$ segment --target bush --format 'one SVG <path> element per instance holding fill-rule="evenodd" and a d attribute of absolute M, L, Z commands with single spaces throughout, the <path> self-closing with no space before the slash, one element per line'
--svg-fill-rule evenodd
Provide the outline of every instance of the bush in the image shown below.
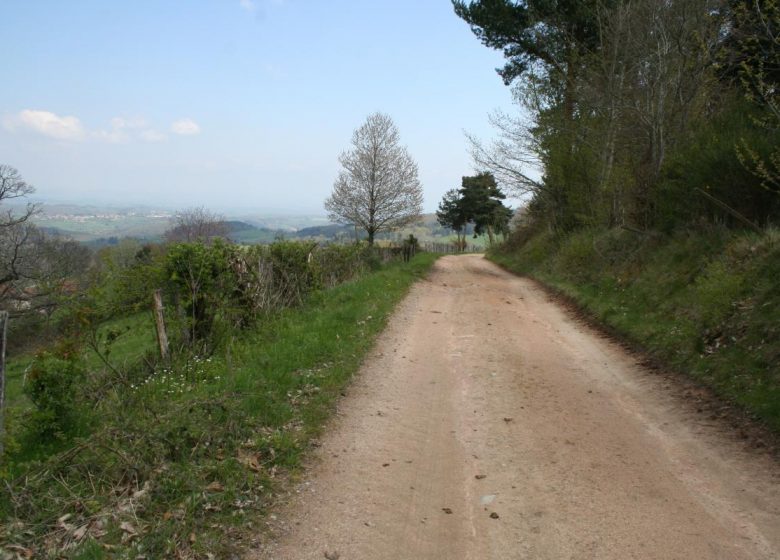
<path fill-rule="evenodd" d="M 164 261 L 167 300 L 177 311 L 173 316 L 180 322 L 179 329 L 185 345 L 196 343 L 218 343 L 219 333 L 250 325 L 260 316 L 288 307 L 300 305 L 311 293 L 324 287 L 330 287 L 361 275 L 369 264 L 370 258 L 362 245 L 320 247 L 312 243 L 281 241 L 265 246 L 259 245 L 244 247 L 228 244 L 218 240 L 212 245 L 185 243 L 170 246 Z"/>
<path fill-rule="evenodd" d="M 93 369 L 78 387 L 62 384 L 64 394 L 76 389 L 92 419 L 76 440 L 44 448 L 40 444 L 9 456 L 9 470 L 0 481 L 0 543 L 22 543 L 34 557 L 90 558 L 102 554 L 116 558 L 233 557 L 253 531 L 250 525 L 273 500 L 278 482 L 299 466 L 301 455 L 330 412 L 347 379 L 356 370 L 393 307 L 413 281 L 428 269 L 435 257 L 431 254 L 404 266 L 391 266 L 381 272 L 308 299 L 306 306 L 274 315 L 244 332 L 230 331 L 231 341 L 207 357 L 189 352 L 174 353 L 169 361 L 154 364 L 140 356 L 107 384 Z M 221 250 L 182 249 L 175 264 L 187 254 L 208 262 L 212 256 L 220 262 L 224 277 L 236 281 L 227 301 L 233 306 L 243 294 L 261 293 L 256 280 L 265 278 L 258 266 L 273 270 L 270 247 L 246 248 L 225 245 Z M 316 248 L 306 267 L 323 281 L 327 267 L 336 278 L 349 278 L 363 270 L 365 253 L 361 246 Z M 101 327 L 117 355 L 124 340 L 139 331 L 152 332 L 147 315 L 128 322 L 118 319 Z M 61 362 L 77 355 L 64 348 L 41 358 L 37 368 L 48 373 L 63 371 Z M 294 248 L 283 254 L 299 265 L 301 253 Z M 224 311 L 216 311 L 215 326 L 219 325 Z"/>
<path fill-rule="evenodd" d="M 314 253 L 314 257 L 320 278 L 320 284 L 324 287 L 331 287 L 356 278 L 365 272 L 367 268 L 366 255 L 366 250 L 364 246 L 359 244 L 352 244 L 348 245 L 332 245 L 320 248 Z"/>
<path fill-rule="evenodd" d="M 36 434 L 46 438 L 60 439 L 65 435 L 72 432 L 76 426 L 79 417 L 76 390 L 84 375 L 83 365 L 76 354 L 57 355 L 50 352 L 42 352 L 36 356 L 27 373 L 24 388 L 25 393 L 36 408 L 31 417 L 31 427 Z"/>
<path fill-rule="evenodd" d="M 171 245 L 165 258 L 165 270 L 168 282 L 168 291 L 172 297 L 174 305 L 182 311 L 176 315 L 184 320 L 184 337 L 187 342 L 207 340 L 214 330 L 215 322 L 219 316 L 226 318 L 234 307 L 230 305 L 237 289 L 237 283 L 231 261 L 236 249 L 218 241 L 211 245 L 205 245 L 201 243 L 184 243 Z"/>
<path fill-rule="evenodd" d="M 135 313 L 142 309 L 148 308 L 150 295 L 153 290 L 159 288 L 165 280 L 162 262 L 165 256 L 164 247 L 157 245 L 141 245 L 130 240 L 123 240 L 118 246 L 102 248 L 96 256 L 95 264 L 91 272 L 89 295 L 90 304 L 100 320 L 104 320 L 119 314 Z"/>
<path fill-rule="evenodd" d="M 317 262 L 313 258 L 313 253 L 317 248 L 317 244 L 286 241 L 278 241 L 268 246 L 268 252 L 273 268 L 273 280 L 278 291 L 286 295 L 284 299 L 290 304 L 299 304 L 308 293 L 321 287 L 321 278 L 317 269 Z"/>

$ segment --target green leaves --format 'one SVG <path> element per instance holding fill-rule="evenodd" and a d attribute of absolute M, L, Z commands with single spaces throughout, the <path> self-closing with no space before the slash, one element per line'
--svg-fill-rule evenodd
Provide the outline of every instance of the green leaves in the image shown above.
<path fill-rule="evenodd" d="M 36 408 L 32 418 L 33 428 L 40 437 L 57 439 L 73 429 L 79 416 L 76 398 L 76 388 L 84 375 L 83 365 L 78 355 L 59 355 L 49 352 L 44 352 L 36 356 L 27 374 L 24 391 Z"/>
<path fill-rule="evenodd" d="M 512 215 L 512 211 L 501 203 L 506 197 L 497 185 L 494 176 L 488 172 L 483 172 L 473 176 L 462 177 L 462 187 L 458 190 L 453 189 L 447 192 L 440 204 L 437 216 L 439 223 L 443 226 L 452 228 L 459 236 L 467 224 L 473 222 L 475 226 L 475 234 L 479 235 L 485 233 L 489 235 L 492 244 L 496 233 L 506 233 L 508 226 L 508 222 Z"/>

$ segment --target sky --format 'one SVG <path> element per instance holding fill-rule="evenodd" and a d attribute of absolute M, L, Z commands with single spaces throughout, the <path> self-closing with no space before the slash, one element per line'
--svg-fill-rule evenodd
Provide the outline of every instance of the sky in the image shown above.
<path fill-rule="evenodd" d="M 338 155 L 348 147 L 352 132 L 376 110 L 391 116 L 399 129 L 401 140 L 418 164 L 427 212 L 434 211 L 445 190 L 459 186 L 461 177 L 474 172 L 464 131 L 491 138 L 488 114 L 497 109 L 512 110 L 511 93 L 494 70 L 503 64 L 501 53 L 484 47 L 453 11 L 450 0 L 3 0 L 0 7 L 4 38 L 0 68 L 0 163 L 12 165 L 37 189 L 34 198 L 45 201 L 184 208 L 198 206 L 229 213 L 266 212 L 324 214 L 323 204 L 339 171 Z"/>

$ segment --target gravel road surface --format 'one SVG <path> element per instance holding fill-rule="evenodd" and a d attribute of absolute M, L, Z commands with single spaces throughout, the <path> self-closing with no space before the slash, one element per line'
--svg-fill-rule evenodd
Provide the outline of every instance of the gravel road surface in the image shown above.
<path fill-rule="evenodd" d="M 270 520 L 270 533 L 252 559 L 428 559 L 727 560 L 780 558 L 780 467 L 768 454 L 751 450 L 717 422 L 669 389 L 667 379 L 637 364 L 637 358 L 572 317 L 532 281 L 510 275 L 477 255 L 441 257 L 427 278 L 417 284 L 400 306 L 325 431 L 305 479 L 294 487 Z"/>

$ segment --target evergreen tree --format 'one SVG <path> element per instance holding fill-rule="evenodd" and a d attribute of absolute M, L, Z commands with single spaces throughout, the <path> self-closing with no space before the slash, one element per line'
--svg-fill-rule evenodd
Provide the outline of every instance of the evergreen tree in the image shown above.
<path fill-rule="evenodd" d="M 460 192 L 456 189 L 450 189 L 445 194 L 441 202 L 436 213 L 438 222 L 441 226 L 451 229 L 456 233 L 458 250 L 463 250 L 465 247 L 466 226 L 469 221 L 461 201 Z"/>

